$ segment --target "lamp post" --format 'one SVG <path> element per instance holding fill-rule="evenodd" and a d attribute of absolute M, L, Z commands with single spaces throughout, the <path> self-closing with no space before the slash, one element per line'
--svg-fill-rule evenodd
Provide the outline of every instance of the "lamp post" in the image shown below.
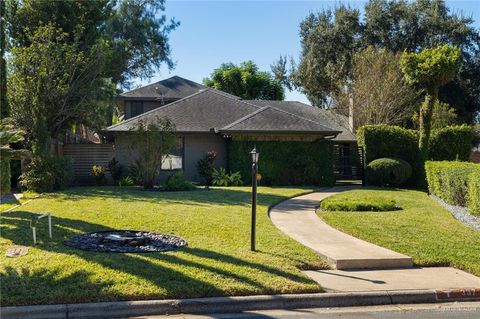
<path fill-rule="evenodd" d="M 250 153 L 252 158 L 252 212 L 251 235 L 251 251 L 255 251 L 256 226 L 256 212 L 257 190 L 257 183 L 258 165 L 259 153 L 256 149 L 255 145 Z"/>

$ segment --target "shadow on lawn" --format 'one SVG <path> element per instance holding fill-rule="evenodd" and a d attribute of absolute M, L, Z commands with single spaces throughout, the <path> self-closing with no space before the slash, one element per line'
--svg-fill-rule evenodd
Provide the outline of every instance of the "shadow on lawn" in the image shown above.
<path fill-rule="evenodd" d="M 53 216 L 53 240 L 48 239 L 47 223 L 39 223 L 37 231 L 39 243 L 35 248 L 55 253 L 74 255 L 87 261 L 96 263 L 103 267 L 140 277 L 165 290 L 162 294 L 157 296 L 150 294 L 144 298 L 161 298 L 166 296 L 169 298 L 215 296 L 225 295 L 229 292 L 223 290 L 199 276 L 195 277 L 189 274 L 189 268 L 198 269 L 210 276 L 227 278 L 249 286 L 251 291 L 260 290 L 264 293 L 269 293 L 268 288 L 260 281 L 255 278 L 224 269 L 232 269 L 228 265 L 245 268 L 243 273 L 260 272 L 272 273 L 296 282 L 305 283 L 312 283 L 308 279 L 270 266 L 238 258 L 234 256 L 209 250 L 187 247 L 177 252 L 133 254 L 94 252 L 85 251 L 64 245 L 63 241 L 78 233 L 107 230 L 105 226 L 78 220 L 64 218 Z M 57 280 L 57 276 L 48 274 L 49 270 L 48 263 L 45 267 L 46 277 L 42 279 L 27 272 L 16 272 L 11 269 L 2 275 L 2 290 L 20 281 L 25 286 L 34 287 L 36 294 L 28 293 L 23 295 L 24 290 L 17 290 L 28 303 L 85 302 L 85 301 L 118 300 L 132 298 L 132 295 L 114 295 L 105 288 L 112 284 L 107 282 L 91 282 L 89 273 L 80 271 L 72 274 L 70 279 L 61 278 Z M 2 237 L 11 240 L 13 244 L 31 246 L 32 242 L 30 226 L 31 213 L 23 211 L 17 211 L 2 215 Z M 77 282 L 81 284 L 79 288 L 93 293 L 81 293 L 57 295 L 58 289 L 77 289 Z M 4 304 L 21 304 L 22 300 L 18 299 L 9 291 L 8 295 L 2 297 Z M 199 272 L 193 270 L 192 275 Z"/>
<path fill-rule="evenodd" d="M 223 206 L 236 205 L 250 205 L 251 201 L 251 194 L 250 189 L 241 190 L 237 189 L 223 189 L 213 188 L 209 190 L 201 189 L 194 191 L 176 192 L 154 191 L 145 191 L 140 188 L 126 187 L 79 187 L 68 189 L 68 190 L 50 195 L 58 201 L 75 201 L 92 198 L 92 197 L 114 199 L 131 202 L 142 202 L 157 203 L 160 201 L 170 204 L 191 204 L 199 206 L 204 205 L 219 205 Z M 270 194 L 258 193 L 258 205 L 272 205 L 286 198 L 282 196 Z"/>

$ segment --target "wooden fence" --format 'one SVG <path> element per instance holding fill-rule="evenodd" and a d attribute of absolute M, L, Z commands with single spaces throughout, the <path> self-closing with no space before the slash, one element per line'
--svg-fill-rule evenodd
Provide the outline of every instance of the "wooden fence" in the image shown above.
<path fill-rule="evenodd" d="M 91 169 L 93 165 L 101 165 L 107 167 L 108 163 L 114 156 L 114 144 L 65 144 L 63 147 L 63 155 L 72 157 L 75 178 L 75 182 L 79 184 L 90 184 L 94 182 L 94 178 L 91 174 Z"/>

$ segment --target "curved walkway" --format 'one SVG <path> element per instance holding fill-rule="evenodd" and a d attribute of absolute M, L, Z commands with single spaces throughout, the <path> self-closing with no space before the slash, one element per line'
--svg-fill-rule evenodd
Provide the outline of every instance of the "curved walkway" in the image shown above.
<path fill-rule="evenodd" d="M 306 246 L 314 250 L 323 257 L 328 260 L 332 267 L 336 269 L 383 268 L 401 268 L 412 267 L 412 258 L 376 245 L 367 242 L 346 234 L 330 226 L 318 217 L 315 212 L 318 207 L 321 200 L 342 191 L 353 189 L 355 187 L 341 186 L 296 197 L 285 201 L 273 207 L 270 211 L 270 218 L 275 225 L 286 234 Z"/>

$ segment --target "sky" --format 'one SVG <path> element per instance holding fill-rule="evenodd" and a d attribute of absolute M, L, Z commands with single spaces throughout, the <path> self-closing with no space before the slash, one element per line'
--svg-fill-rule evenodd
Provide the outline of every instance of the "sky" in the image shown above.
<path fill-rule="evenodd" d="M 161 68 L 152 79 L 135 81 L 138 86 L 154 82 L 176 75 L 201 83 L 204 78 L 209 76 L 213 70 L 225 62 L 232 62 L 237 64 L 247 60 L 255 61 L 261 71 L 270 71 L 270 65 L 282 55 L 288 55 L 294 57 L 297 61 L 300 52 L 299 23 L 310 13 L 315 13 L 325 8 L 334 8 L 340 4 L 344 3 L 362 11 L 366 1 L 235 1 L 200 1 L 166 0 L 166 18 L 174 18 L 182 24 L 170 34 L 171 57 L 176 64 L 175 68 L 170 71 L 165 67 Z M 446 2 L 451 11 L 473 17 L 476 27 L 480 29 L 480 0 L 451 0 Z M 305 96 L 299 92 L 286 90 L 286 100 L 296 100 L 310 104 Z"/>

